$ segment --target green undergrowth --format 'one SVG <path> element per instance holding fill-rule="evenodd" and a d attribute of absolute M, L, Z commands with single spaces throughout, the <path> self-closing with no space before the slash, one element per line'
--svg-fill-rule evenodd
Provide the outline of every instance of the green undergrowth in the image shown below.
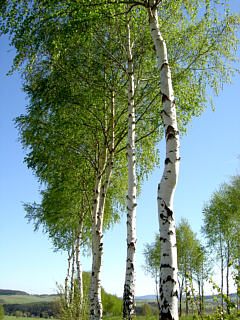
<path fill-rule="evenodd" d="M 39 318 L 33 317 L 35 318 L 23 317 L 10 316 L 6 316 L 5 315 L 4 320 L 23 320 L 32 319 L 37 320 L 41 320 L 44 318 Z M 147 317 L 143 316 L 140 316 L 136 317 L 136 320 L 158 320 L 158 317 L 156 316 Z M 103 317 L 103 320 L 122 320 L 122 318 L 118 316 L 114 316 L 116 317 Z M 181 320 L 188 320 L 193 319 L 192 315 L 190 318 L 190 316 L 188 317 L 182 317 Z M 59 320 L 57 319 L 51 319 L 54 320 Z"/>
<path fill-rule="evenodd" d="M 30 319 L 39 320 L 43 320 L 43 318 L 39 318 L 35 317 L 34 318 L 30 317 L 23 317 L 9 316 L 5 316 L 3 320 L 25 320 Z M 52 318 L 51 320 L 58 320 L 53 318 Z"/>

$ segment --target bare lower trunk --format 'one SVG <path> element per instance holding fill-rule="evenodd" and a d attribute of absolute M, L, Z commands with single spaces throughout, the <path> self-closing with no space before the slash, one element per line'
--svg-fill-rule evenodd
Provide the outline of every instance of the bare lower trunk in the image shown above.
<path fill-rule="evenodd" d="M 82 270 L 82 266 L 80 260 L 80 251 L 82 234 L 83 222 L 83 216 L 82 216 L 79 221 L 79 227 L 77 239 L 76 250 L 76 256 L 77 274 L 78 287 L 79 291 L 80 299 L 79 304 L 80 302 L 80 307 L 82 306 L 83 296 L 83 287 Z"/>
<path fill-rule="evenodd" d="M 237 306 L 237 310 L 239 310 L 239 305 L 240 289 L 240 280 L 238 281 L 237 282 L 237 300 L 236 304 Z M 240 245 L 238 245 L 238 272 L 237 270 L 238 274 L 238 279 L 240 279 Z"/>
<path fill-rule="evenodd" d="M 230 245 L 228 240 L 227 245 L 227 265 L 226 280 L 226 287 L 227 291 L 226 293 L 227 297 L 227 300 L 229 300 L 229 272 L 230 256 Z M 230 314 L 230 311 L 229 304 L 227 301 L 227 313 Z"/>
<path fill-rule="evenodd" d="M 97 249 L 96 228 L 97 223 L 96 219 L 98 210 L 99 212 L 100 200 L 100 194 L 101 182 L 102 178 L 100 175 L 97 179 L 95 189 L 95 195 L 93 208 L 92 219 L 92 270 L 90 288 L 89 296 L 90 308 L 90 318 L 91 320 L 95 320 L 96 311 L 95 304 L 96 284 L 96 258 L 98 247 Z"/>
<path fill-rule="evenodd" d="M 151 0 L 149 5 L 153 5 L 149 9 L 150 29 L 156 50 L 160 75 L 163 108 L 162 117 L 165 132 L 166 150 L 166 156 L 163 176 L 158 187 L 158 211 L 161 247 L 160 283 L 160 319 L 165 319 L 174 320 L 178 319 L 178 293 L 177 262 L 177 248 L 176 241 L 175 222 L 173 208 L 173 199 L 178 177 L 180 156 L 179 158 L 179 135 L 176 114 L 176 109 L 173 90 L 172 86 L 171 73 L 168 60 L 166 44 L 159 29 L 157 8 L 157 4 L 155 0 Z"/>
<path fill-rule="evenodd" d="M 224 306 L 223 291 L 224 281 L 224 263 L 223 259 L 224 259 L 223 255 L 223 251 L 222 242 L 221 233 L 220 235 L 220 252 L 221 268 L 221 289 L 220 287 L 221 291 L 221 305 L 223 310 Z"/>
<path fill-rule="evenodd" d="M 185 298 L 185 302 L 186 308 L 185 306 L 186 311 L 186 315 L 190 314 L 189 313 L 189 309 L 188 298 L 189 300 L 188 295 L 188 285 L 187 274 L 185 274 L 185 292 L 186 296 Z"/>
<path fill-rule="evenodd" d="M 199 313 L 203 312 L 202 311 L 202 304 L 201 289 L 201 281 L 198 279 L 197 283 L 198 281 L 198 290 L 199 302 L 198 300 L 199 308 Z"/>
<path fill-rule="evenodd" d="M 74 283 L 75 267 L 75 261 L 76 257 L 75 248 L 75 235 L 73 232 L 72 247 L 72 262 L 71 279 L 71 285 L 69 301 L 71 305 L 72 301 L 73 303 L 74 291 Z"/>
<path fill-rule="evenodd" d="M 204 279 L 203 272 L 204 274 L 203 265 L 202 266 L 202 271 L 201 286 L 201 300 L 202 304 L 201 302 L 202 307 L 202 311 L 201 309 L 202 313 L 204 310 Z"/>
<path fill-rule="evenodd" d="M 127 251 L 126 268 L 124 289 L 123 298 L 123 319 L 132 319 L 135 314 L 135 305 L 134 301 L 135 295 L 135 281 L 136 247 L 136 177 L 136 169 L 135 146 L 135 114 L 134 91 L 134 78 L 133 61 L 131 39 L 129 20 L 127 23 L 127 44 L 128 66 L 128 84 L 129 82 L 128 91 L 128 135 L 127 150 L 128 172 L 128 184 L 127 207 Z"/>
<path fill-rule="evenodd" d="M 182 295 L 184 282 L 184 278 L 183 277 L 181 287 L 179 284 L 180 289 L 179 296 L 179 315 L 181 318 L 182 314 Z"/>
<path fill-rule="evenodd" d="M 68 263 L 67 274 L 65 280 L 65 300 L 67 305 L 69 306 L 69 287 L 68 283 L 70 275 L 70 269 L 71 265 L 72 253 L 70 250 L 68 253 Z"/>

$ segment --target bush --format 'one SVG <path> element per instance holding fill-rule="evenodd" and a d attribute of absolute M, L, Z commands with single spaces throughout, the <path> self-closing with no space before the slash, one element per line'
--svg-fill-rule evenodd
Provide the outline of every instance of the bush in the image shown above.
<path fill-rule="evenodd" d="M 122 314 L 123 304 L 122 300 L 115 295 L 113 295 L 106 293 L 104 289 L 102 289 L 102 296 L 103 314 L 106 315 L 117 316 L 121 316 Z"/>
<path fill-rule="evenodd" d="M 0 320 L 3 320 L 4 318 L 4 310 L 2 305 L 0 305 Z"/>
<path fill-rule="evenodd" d="M 148 318 L 148 317 L 152 316 L 152 310 L 151 306 L 147 303 L 144 303 L 142 306 L 141 314 L 146 317 Z"/>
<path fill-rule="evenodd" d="M 66 300 L 66 294 L 65 289 L 59 287 L 60 295 L 59 307 L 60 311 L 58 317 L 61 320 L 87 320 L 89 316 L 89 314 L 88 295 L 83 296 L 82 303 L 80 303 L 81 299 L 81 297 L 77 282 L 75 279 L 74 288 L 73 296 L 71 291 L 68 287 L 68 291 L 67 294 L 68 298 Z M 72 300 L 71 301 L 70 296 L 72 296 Z"/>

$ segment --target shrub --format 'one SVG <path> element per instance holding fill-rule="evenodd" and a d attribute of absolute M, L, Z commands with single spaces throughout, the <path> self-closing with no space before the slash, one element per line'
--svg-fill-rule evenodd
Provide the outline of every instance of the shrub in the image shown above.
<path fill-rule="evenodd" d="M 0 305 L 0 320 L 3 320 L 4 318 L 4 310 L 2 305 Z"/>
<path fill-rule="evenodd" d="M 146 317 L 148 318 L 148 317 L 152 316 L 152 310 L 151 306 L 147 303 L 144 303 L 142 306 L 141 314 Z"/>

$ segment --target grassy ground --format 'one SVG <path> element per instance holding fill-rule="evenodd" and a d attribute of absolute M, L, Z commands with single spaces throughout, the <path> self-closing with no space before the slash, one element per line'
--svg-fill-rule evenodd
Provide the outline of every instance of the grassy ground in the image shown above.
<path fill-rule="evenodd" d="M 43 318 L 39 318 L 33 317 L 35 318 L 21 317 L 10 316 L 6 316 L 5 315 L 4 320 L 23 320 L 30 319 L 39 320 L 43 320 Z M 54 320 L 53 318 L 52 320 Z"/>
<path fill-rule="evenodd" d="M 6 316 L 5 315 L 4 320 L 25 320 L 30 319 L 39 320 L 43 320 L 43 318 L 39 318 L 33 317 L 35 318 L 20 317 L 10 316 Z M 148 317 L 140 316 L 135 319 L 137 320 L 158 320 L 158 317 L 156 316 Z M 122 318 L 117 316 L 113 317 L 103 317 L 103 320 L 122 320 Z M 188 320 L 193 319 L 192 316 L 190 317 L 186 317 L 180 319 L 184 320 Z M 58 320 L 56 319 L 51 319 L 54 320 Z"/>

